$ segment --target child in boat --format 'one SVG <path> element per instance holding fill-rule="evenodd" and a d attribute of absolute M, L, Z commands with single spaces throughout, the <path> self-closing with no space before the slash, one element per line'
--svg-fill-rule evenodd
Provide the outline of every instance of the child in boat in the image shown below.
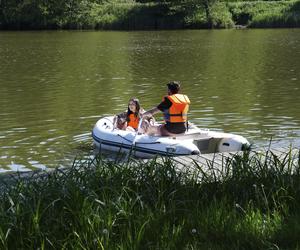
<path fill-rule="evenodd" d="M 114 123 L 116 128 L 123 130 L 135 131 L 138 129 L 138 125 L 141 118 L 141 113 L 142 115 L 145 111 L 140 105 L 140 101 L 136 98 L 131 98 L 129 101 L 127 111 L 124 112 L 118 115 L 114 118 Z M 154 124 L 154 120 L 155 121 L 153 116 L 147 117 L 148 118 L 143 121 L 141 128 L 142 127 L 140 132 L 146 132 L 150 124 Z"/>

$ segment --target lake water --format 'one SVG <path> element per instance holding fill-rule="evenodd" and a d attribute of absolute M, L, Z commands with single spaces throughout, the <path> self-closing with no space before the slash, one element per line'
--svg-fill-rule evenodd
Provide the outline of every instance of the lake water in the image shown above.
<path fill-rule="evenodd" d="M 182 84 L 182 92 L 188 95 L 192 101 L 189 119 L 201 128 L 235 133 L 245 136 L 257 147 L 267 145 L 272 137 L 272 146 L 299 146 L 300 128 L 300 29 L 262 29 L 258 30 L 216 30 L 132 32 L 70 31 L 30 32 L 0 32 L 0 172 L 11 170 L 24 171 L 30 169 L 53 167 L 70 164 L 76 155 L 85 150 L 91 143 L 91 130 L 96 121 L 103 116 L 124 111 L 130 97 L 134 96 L 139 98 L 144 108 L 149 109 L 160 102 L 166 90 L 165 84 L 171 80 L 179 80 Z"/>

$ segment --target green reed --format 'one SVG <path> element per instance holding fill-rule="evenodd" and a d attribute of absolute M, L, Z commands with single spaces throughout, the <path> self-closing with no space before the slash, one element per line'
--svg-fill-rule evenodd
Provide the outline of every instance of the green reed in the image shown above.
<path fill-rule="evenodd" d="M 0 214 L 0 249 L 173 249 L 227 249 L 231 248 L 258 249 L 272 249 L 277 248 L 294 249 L 300 246 L 299 235 L 300 203 L 299 152 L 290 151 L 278 156 L 269 151 L 265 153 L 247 152 L 224 159 L 221 168 L 213 163 L 203 166 L 196 162 L 181 170 L 172 158 L 159 158 L 148 161 L 131 160 L 125 162 L 107 161 L 100 157 L 81 157 L 75 160 L 71 167 L 63 170 L 58 169 L 50 173 L 34 173 L 29 177 L 15 176 L 11 178 L 2 178 Z"/>

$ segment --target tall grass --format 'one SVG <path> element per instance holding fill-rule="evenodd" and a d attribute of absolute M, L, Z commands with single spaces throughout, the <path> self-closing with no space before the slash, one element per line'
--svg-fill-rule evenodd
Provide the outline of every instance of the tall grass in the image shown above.
<path fill-rule="evenodd" d="M 179 169 L 172 159 L 156 159 L 145 162 L 134 160 L 121 163 L 104 161 L 101 157 L 91 158 L 82 158 L 75 160 L 73 166 L 65 170 L 56 170 L 50 174 L 34 175 L 30 178 L 16 177 L 2 180 L 0 212 L 0 249 L 184 249 L 268 249 L 281 248 L 294 249 L 300 246 L 300 227 L 298 222 L 300 218 L 300 170 L 298 161 L 299 153 L 295 154 L 291 151 L 279 157 L 269 152 L 263 155 L 256 153 L 237 155 L 223 161 L 223 171 L 219 171 L 213 163 L 208 168 L 195 162 L 188 168 Z"/>

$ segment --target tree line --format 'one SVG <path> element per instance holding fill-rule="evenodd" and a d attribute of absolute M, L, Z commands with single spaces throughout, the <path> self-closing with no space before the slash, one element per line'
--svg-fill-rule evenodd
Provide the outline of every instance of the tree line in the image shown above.
<path fill-rule="evenodd" d="M 300 2 L 297 0 L 259 1 L 225 0 L 131 0 L 66 0 L 62 1 L 56 0 L 0 0 L 0 29 L 15 29 L 19 30 L 26 29 L 118 29 L 123 30 L 146 29 L 167 29 L 190 28 L 225 28 L 232 27 L 236 25 L 244 25 L 250 27 L 300 27 Z"/>
<path fill-rule="evenodd" d="M 146 17 L 150 18 L 161 17 L 170 15 L 170 12 L 174 13 L 180 18 L 185 12 L 189 11 L 197 6 L 203 7 L 206 11 L 207 18 L 210 16 L 210 8 L 217 0 L 171 0 L 173 1 L 159 0 L 152 1 L 146 0 L 66 0 L 62 1 L 56 0 L 0 0 L 0 28 L 17 29 L 68 28 L 93 28 L 92 26 L 98 23 L 105 25 L 105 23 L 112 24 L 114 20 L 118 26 L 125 18 L 123 16 L 143 13 L 148 11 Z"/>

